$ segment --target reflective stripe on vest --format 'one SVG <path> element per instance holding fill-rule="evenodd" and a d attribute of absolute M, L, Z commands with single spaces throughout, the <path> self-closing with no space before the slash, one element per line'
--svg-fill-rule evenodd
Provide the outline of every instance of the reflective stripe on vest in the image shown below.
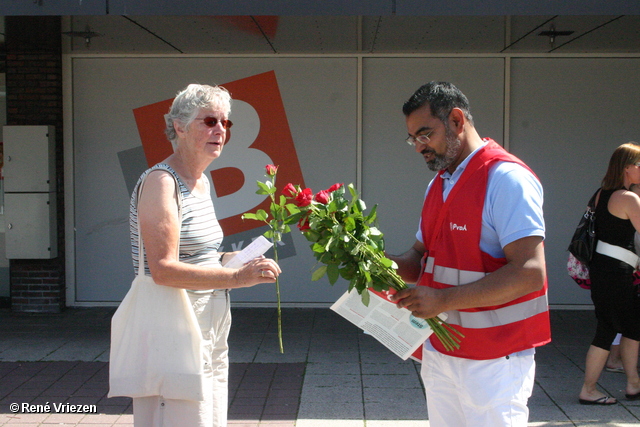
<path fill-rule="evenodd" d="M 465 327 L 465 328 L 478 329 L 500 326 L 524 320 L 548 310 L 548 299 L 546 294 L 545 294 L 530 300 L 492 310 L 478 311 L 447 311 L 447 322 Z M 430 257 L 426 261 L 425 273 L 429 274 L 433 274 L 433 281 L 452 286 L 456 286 L 474 282 L 484 277 L 488 273 L 461 270 L 439 266 L 434 266 L 434 259 Z"/>

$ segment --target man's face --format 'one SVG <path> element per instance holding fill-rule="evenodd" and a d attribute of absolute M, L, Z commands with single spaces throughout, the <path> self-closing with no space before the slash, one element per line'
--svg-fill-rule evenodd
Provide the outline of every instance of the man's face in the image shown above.
<path fill-rule="evenodd" d="M 415 140 L 414 144 L 416 152 L 420 153 L 424 158 L 430 170 L 435 171 L 439 171 L 448 168 L 454 164 L 459 157 L 462 150 L 460 141 L 451 130 L 450 128 L 437 118 L 431 115 L 430 108 L 426 105 L 407 116 L 406 121 L 409 136 L 415 138 L 428 134 L 429 142 Z"/>

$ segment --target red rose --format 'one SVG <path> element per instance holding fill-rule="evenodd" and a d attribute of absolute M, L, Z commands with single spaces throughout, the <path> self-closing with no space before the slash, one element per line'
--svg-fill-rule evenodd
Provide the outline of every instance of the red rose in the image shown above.
<path fill-rule="evenodd" d="M 315 195 L 315 200 L 320 203 L 325 204 L 325 205 L 329 203 L 330 196 L 328 190 L 322 190 Z"/>
<path fill-rule="evenodd" d="M 333 185 L 328 189 L 325 191 L 330 192 L 331 192 L 335 191 L 343 186 L 343 184 L 341 183 L 337 183 Z"/>
<path fill-rule="evenodd" d="M 283 195 L 288 198 L 295 198 L 298 192 L 298 191 L 293 184 L 289 183 L 283 188 L 282 193 Z"/>
<path fill-rule="evenodd" d="M 294 202 L 296 206 L 301 207 L 307 206 L 312 203 L 313 198 L 313 194 L 311 189 L 309 188 L 305 188 L 297 194 Z"/>
<path fill-rule="evenodd" d="M 305 231 L 310 230 L 310 226 L 308 220 L 308 215 L 301 218 L 300 219 L 298 223 L 298 227 L 301 232 Z"/>
<path fill-rule="evenodd" d="M 278 167 L 279 166 L 271 165 L 273 164 L 270 164 L 266 165 L 266 172 L 268 176 L 272 176 L 276 175 Z"/>

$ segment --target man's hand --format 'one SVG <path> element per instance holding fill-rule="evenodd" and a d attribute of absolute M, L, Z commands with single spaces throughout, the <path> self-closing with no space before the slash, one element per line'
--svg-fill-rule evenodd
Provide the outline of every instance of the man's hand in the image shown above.
<path fill-rule="evenodd" d="M 390 300 L 396 303 L 399 308 L 406 308 L 411 311 L 414 316 L 425 319 L 434 317 L 447 310 L 444 305 L 444 290 L 435 289 L 424 286 L 418 286 L 411 288 L 402 290 L 395 294 L 390 296 Z"/>
<path fill-rule="evenodd" d="M 391 300 L 401 307 L 408 308 L 416 317 L 427 318 L 433 317 L 445 311 L 484 307 L 505 304 L 529 293 L 540 290 L 544 285 L 546 270 L 542 237 L 536 236 L 530 236 L 515 241 L 505 246 L 504 250 L 508 264 L 472 283 L 458 285 L 443 289 L 435 289 L 424 286 L 419 286 L 398 292 Z"/>

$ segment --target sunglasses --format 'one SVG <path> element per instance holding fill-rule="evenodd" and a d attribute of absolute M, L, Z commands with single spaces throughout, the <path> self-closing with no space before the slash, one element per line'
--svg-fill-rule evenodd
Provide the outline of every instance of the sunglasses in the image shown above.
<path fill-rule="evenodd" d="M 233 123 L 229 120 L 228 119 L 218 120 L 217 118 L 210 116 L 206 116 L 208 117 L 201 118 L 197 118 L 194 120 L 202 120 L 205 125 L 210 128 L 214 127 L 219 123 L 221 123 L 223 127 L 227 130 L 228 130 L 232 127 Z"/>

